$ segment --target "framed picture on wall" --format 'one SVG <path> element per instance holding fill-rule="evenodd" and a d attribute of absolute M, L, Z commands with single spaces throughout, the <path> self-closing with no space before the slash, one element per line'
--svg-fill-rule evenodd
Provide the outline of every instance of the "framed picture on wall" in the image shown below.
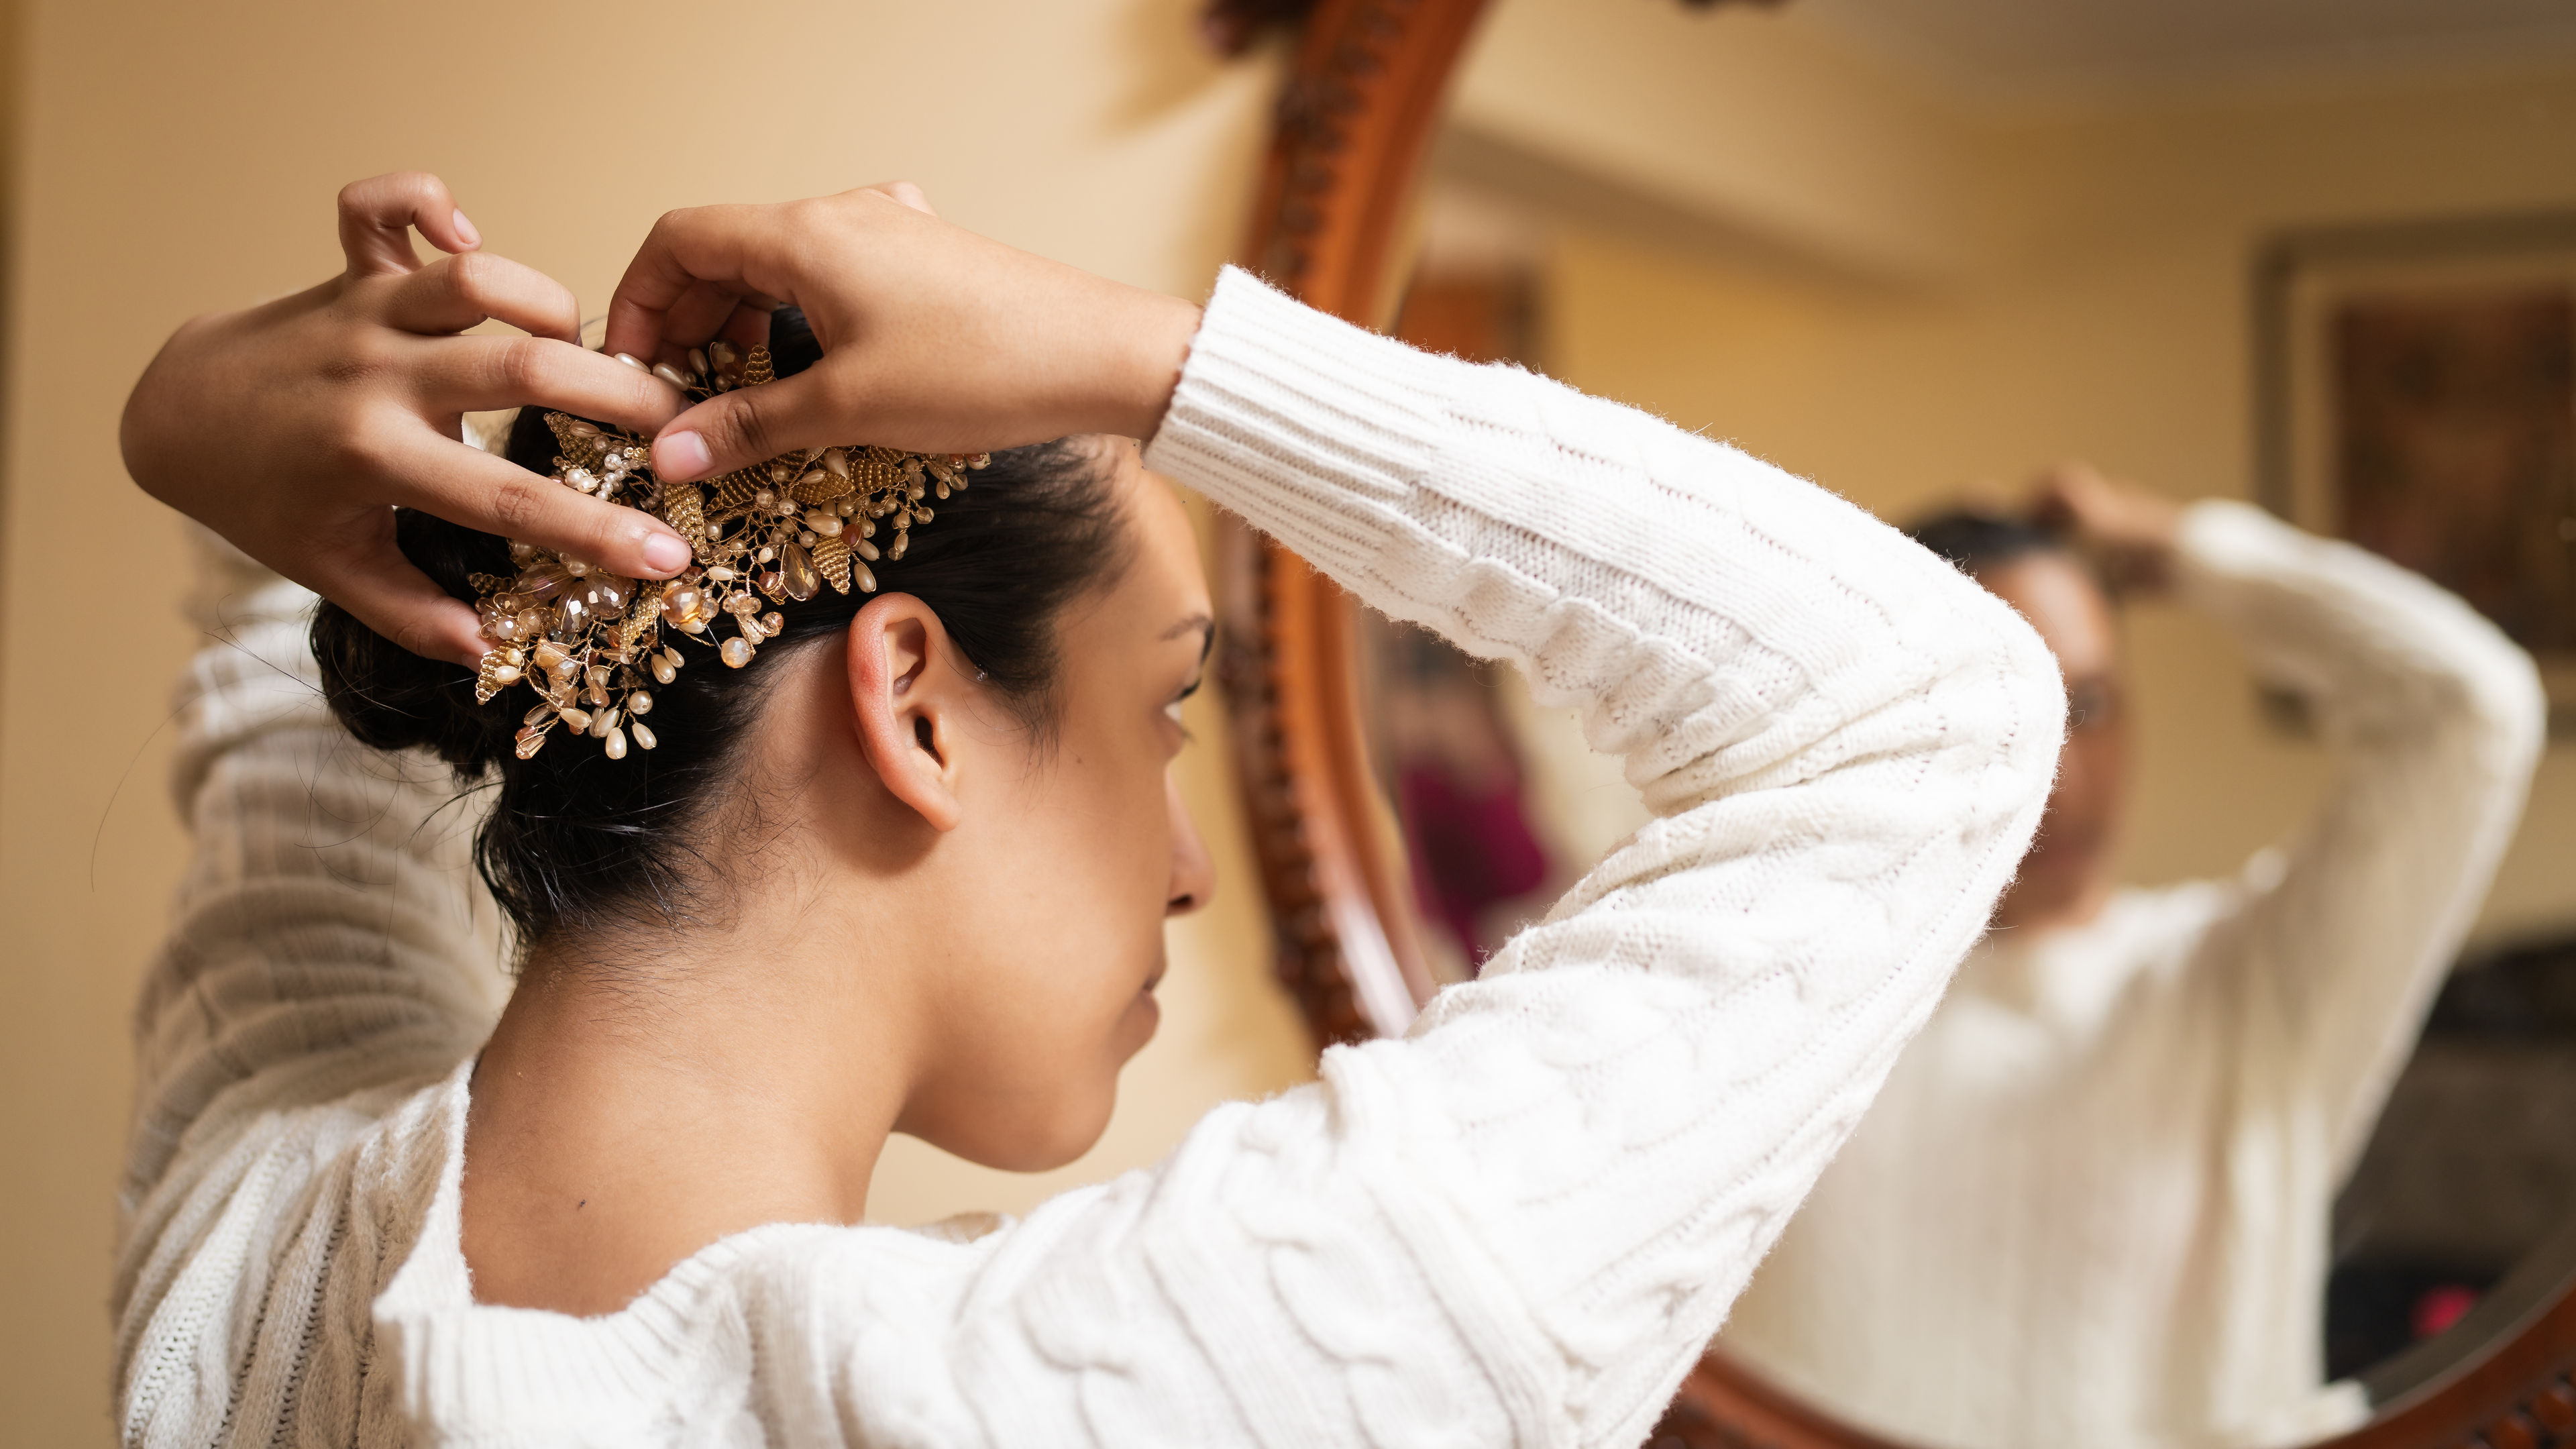
<path fill-rule="evenodd" d="M 2323 229 L 2279 236 L 2259 253 L 2255 279 L 2259 450 L 2263 503 L 2306 529 L 2356 542 L 2423 574 L 2469 601 L 2538 658 L 2550 692 L 2554 730 L 2576 726 L 2576 212 Z"/>

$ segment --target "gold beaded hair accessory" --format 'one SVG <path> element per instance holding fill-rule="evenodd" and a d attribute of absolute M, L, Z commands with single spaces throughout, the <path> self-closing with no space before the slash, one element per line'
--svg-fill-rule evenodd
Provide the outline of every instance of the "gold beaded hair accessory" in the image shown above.
<path fill-rule="evenodd" d="M 776 605 L 812 599 L 826 582 L 840 594 L 877 588 L 870 562 L 903 558 L 912 526 L 933 520 L 932 496 L 944 502 L 990 455 L 919 454 L 860 444 L 801 450 L 701 483 L 665 484 L 651 473 L 648 440 L 555 412 L 544 417 L 561 450 L 552 476 L 580 493 L 638 508 L 670 525 L 693 549 L 692 565 L 670 581 L 635 582 L 520 540 L 508 544 L 516 576 L 471 575 L 487 649 L 475 680 L 478 704 L 524 682 L 541 697 L 515 736 L 518 757 L 532 757 L 557 725 L 599 739 L 611 760 L 625 757 L 629 735 L 647 751 L 658 743 L 643 718 L 654 706 L 648 683 L 668 685 L 685 662 L 679 643 L 707 645 L 731 668 L 750 664 L 759 644 L 785 628 Z M 694 398 L 770 382 L 774 373 L 768 349 L 754 346 L 746 356 L 721 340 L 689 354 L 689 372 L 667 364 L 651 369 Z M 728 617 L 736 632 L 719 641 L 714 629 Z M 882 527 L 892 533 L 882 550 L 875 541 Z"/>

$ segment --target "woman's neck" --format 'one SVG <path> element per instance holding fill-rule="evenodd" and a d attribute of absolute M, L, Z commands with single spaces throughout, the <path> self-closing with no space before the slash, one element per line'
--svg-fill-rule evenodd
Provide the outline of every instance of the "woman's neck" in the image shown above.
<path fill-rule="evenodd" d="M 723 1237 L 771 1222 L 859 1222 L 873 1165 L 902 1105 L 907 1074 L 898 1045 L 882 1037 L 886 1013 L 853 1010 L 848 978 L 809 943 L 806 960 L 784 959 L 752 941 L 814 940 L 808 932 L 762 932 L 740 942 L 673 939 L 619 952 L 623 960 L 757 963 L 756 969 L 613 976 L 552 950 L 536 953 L 475 1068 L 467 1132 L 462 1234 L 476 1301 L 589 1315 L 619 1310 L 690 1254 Z"/>

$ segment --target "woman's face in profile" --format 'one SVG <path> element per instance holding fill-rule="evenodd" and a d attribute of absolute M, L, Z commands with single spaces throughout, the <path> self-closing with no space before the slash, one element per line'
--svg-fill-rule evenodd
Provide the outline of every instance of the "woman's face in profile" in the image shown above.
<path fill-rule="evenodd" d="M 1169 772 L 1186 739 L 1179 705 L 1200 683 L 1214 623 L 1193 527 L 1169 485 L 1143 470 L 1133 443 L 1101 440 L 1130 539 L 1128 568 L 1061 616 L 1053 739 L 1027 749 L 1024 768 L 994 772 L 967 793 L 956 839 L 986 883 L 951 925 L 951 956 L 935 968 L 925 1065 L 896 1127 L 979 1164 L 1023 1172 L 1059 1166 L 1085 1152 L 1108 1123 L 1120 1068 L 1152 1037 L 1160 1014 L 1152 993 L 1164 974 L 1164 919 L 1205 905 L 1214 882 L 1208 857 Z"/>

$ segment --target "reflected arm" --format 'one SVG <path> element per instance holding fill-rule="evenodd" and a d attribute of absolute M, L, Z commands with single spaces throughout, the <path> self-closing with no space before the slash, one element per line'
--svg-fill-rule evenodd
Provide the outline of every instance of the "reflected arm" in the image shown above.
<path fill-rule="evenodd" d="M 2218 619 L 2248 648 L 2258 672 L 2302 695 L 2336 760 L 2327 803 L 2286 849 L 2283 866 L 2250 872 L 2251 902 L 2221 928 L 2216 959 L 2235 974 L 2220 996 L 2242 1012 L 2247 1069 L 2267 1073 L 2277 1090 L 2260 1095 L 2322 1114 L 2337 1181 L 2351 1168 L 2447 967 L 2473 922 L 2521 811 L 2545 731 L 2545 702 L 2530 658 L 2458 598 L 2359 547 L 2309 536 L 2245 504 L 2213 500 L 2194 505 L 2183 517 L 2177 583 L 2183 599 Z"/>

